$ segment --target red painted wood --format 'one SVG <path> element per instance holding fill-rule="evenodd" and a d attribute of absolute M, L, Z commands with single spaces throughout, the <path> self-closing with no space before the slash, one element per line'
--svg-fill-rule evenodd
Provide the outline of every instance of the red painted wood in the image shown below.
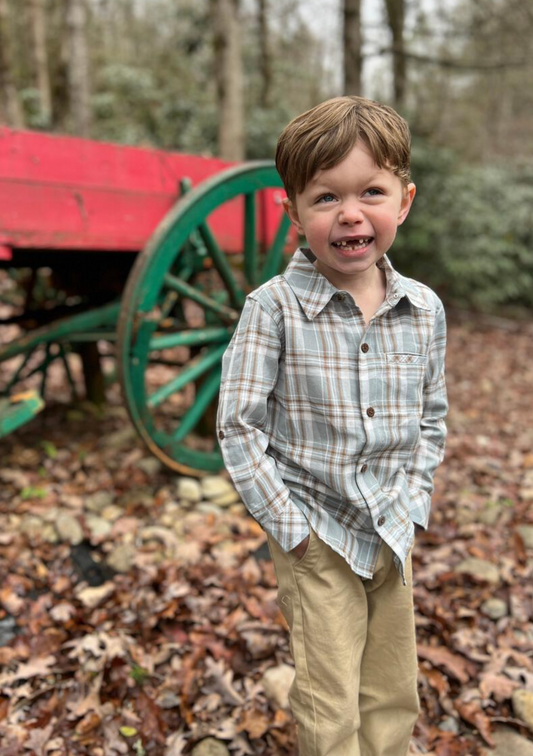
<path fill-rule="evenodd" d="M 231 165 L 220 160 L 147 148 L 129 147 L 64 136 L 56 136 L 26 131 L 16 131 L 0 127 L 0 243 L 7 251 L 12 247 L 15 264 L 17 250 L 112 251 L 140 251 L 159 222 L 178 199 L 180 178 L 189 177 L 194 185 Z M 236 200 L 231 206 L 213 215 L 212 228 L 219 242 L 227 252 L 241 250 L 243 211 L 242 202 Z M 265 223 L 259 234 L 268 244 L 272 239 L 281 215 L 280 190 L 265 191 Z"/>

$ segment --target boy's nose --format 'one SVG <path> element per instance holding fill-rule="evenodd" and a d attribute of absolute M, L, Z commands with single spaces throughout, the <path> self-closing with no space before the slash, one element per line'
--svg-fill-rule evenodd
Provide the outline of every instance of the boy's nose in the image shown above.
<path fill-rule="evenodd" d="M 353 225 L 363 220 L 363 214 L 361 206 L 357 203 L 347 203 L 343 204 L 339 218 L 340 222 L 349 225 Z"/>

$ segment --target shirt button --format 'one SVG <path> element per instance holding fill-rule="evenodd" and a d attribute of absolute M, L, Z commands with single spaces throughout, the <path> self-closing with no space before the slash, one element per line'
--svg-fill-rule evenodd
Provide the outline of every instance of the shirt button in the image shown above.
<path fill-rule="evenodd" d="M 223 431 L 219 431 L 218 436 L 220 440 L 221 438 L 221 440 L 225 438 L 225 435 Z"/>
<path fill-rule="evenodd" d="M 386 518 L 384 515 L 380 516 L 377 522 L 377 525 L 381 527 L 382 526 L 385 524 Z"/>
<path fill-rule="evenodd" d="M 363 343 L 361 346 L 361 348 L 362 352 L 367 353 L 369 350 L 369 346 L 367 343 Z"/>
<path fill-rule="evenodd" d="M 370 418 L 374 417 L 375 413 L 375 412 L 374 408 L 370 407 L 368 409 L 367 407 L 366 413 Z"/>
<path fill-rule="evenodd" d="M 363 464 L 361 468 L 361 472 L 363 473 L 367 471 L 368 467 L 368 465 L 367 464 Z"/>
<path fill-rule="evenodd" d="M 344 294 L 341 292 L 336 295 L 336 300 L 340 302 L 343 302 L 345 299 L 345 294 Z"/>

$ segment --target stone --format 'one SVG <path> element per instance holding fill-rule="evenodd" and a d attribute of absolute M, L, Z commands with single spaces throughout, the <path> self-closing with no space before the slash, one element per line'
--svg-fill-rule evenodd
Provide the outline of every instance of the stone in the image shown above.
<path fill-rule="evenodd" d="M 230 752 L 224 742 L 212 737 L 207 737 L 195 745 L 191 752 L 192 756 L 230 756 Z"/>
<path fill-rule="evenodd" d="M 285 664 L 280 665 L 267 669 L 261 678 L 261 682 L 264 688 L 266 696 L 276 704 L 280 708 L 285 709 L 289 707 L 288 693 L 294 679 L 295 671 L 293 667 Z"/>
<path fill-rule="evenodd" d="M 155 477 L 161 470 L 163 465 L 161 461 L 157 457 L 151 456 L 142 458 L 135 465 L 149 477 Z"/>
<path fill-rule="evenodd" d="M 204 498 L 210 501 L 227 495 L 234 491 L 233 487 L 228 480 L 219 476 L 207 476 L 201 480 L 201 489 L 203 497 Z"/>
<path fill-rule="evenodd" d="M 533 526 L 529 525 L 519 525 L 516 529 L 523 541 L 526 548 L 533 549 Z"/>
<path fill-rule="evenodd" d="M 522 736 L 513 729 L 509 727 L 505 727 L 497 726 L 493 733 L 493 738 L 496 744 L 495 750 L 487 750 L 487 756 L 533 756 L 533 741 Z"/>
<path fill-rule="evenodd" d="M 492 620 L 497 620 L 508 615 L 508 607 L 506 602 L 501 599 L 496 598 L 492 598 L 483 602 L 481 606 L 481 612 Z"/>
<path fill-rule="evenodd" d="M 518 689 L 513 692 L 512 699 L 513 710 L 516 716 L 527 724 L 529 728 L 533 730 L 533 690 Z"/>
<path fill-rule="evenodd" d="M 196 503 L 202 501 L 202 490 L 199 483 L 196 479 L 184 477 L 178 480 L 176 488 L 177 495 L 179 498 L 192 503 Z"/>
<path fill-rule="evenodd" d="M 238 493 L 234 488 L 221 496 L 212 497 L 211 501 L 219 506 L 227 507 L 236 503 L 240 502 L 240 497 Z"/>
<path fill-rule="evenodd" d="M 86 524 L 93 538 L 97 539 L 106 537 L 112 531 L 112 525 L 108 520 L 93 514 L 88 514 L 85 519 Z"/>
<path fill-rule="evenodd" d="M 84 537 L 82 527 L 76 518 L 67 513 L 61 513 L 58 517 L 55 524 L 56 530 L 60 539 L 74 545 L 80 544 Z"/>
<path fill-rule="evenodd" d="M 112 493 L 105 491 L 99 491 L 86 497 L 84 503 L 85 509 L 94 512 L 99 513 L 109 505 L 111 505 L 114 499 L 114 495 Z"/>
<path fill-rule="evenodd" d="M 455 733 L 455 734 L 459 733 L 460 727 L 459 729 L 459 724 L 456 718 L 452 716 L 445 716 L 441 721 L 438 726 L 439 729 L 443 731 Z"/>
<path fill-rule="evenodd" d="M 19 527 L 20 532 L 26 534 L 31 537 L 35 537 L 42 534 L 43 527 L 43 523 L 42 519 L 36 516 L 32 515 L 25 515 L 21 520 Z"/>
<path fill-rule="evenodd" d="M 496 502 L 491 502 L 487 505 L 477 515 L 477 520 L 482 523 L 486 525 L 495 525 L 501 517 L 504 507 Z"/>
<path fill-rule="evenodd" d="M 466 573 L 471 575 L 481 580 L 496 584 L 500 582 L 500 574 L 498 568 L 492 563 L 488 561 L 473 557 L 471 557 L 459 563 L 455 568 L 455 572 Z"/>
<path fill-rule="evenodd" d="M 56 543 L 59 541 L 59 537 L 54 525 L 50 523 L 46 523 L 42 528 L 41 533 L 42 540 L 48 543 Z"/>
<path fill-rule="evenodd" d="M 132 448 L 132 441 L 138 442 L 137 432 L 133 426 L 130 425 L 113 433 L 107 434 L 102 441 L 103 446 L 108 449 Z"/>
<path fill-rule="evenodd" d="M 117 572 L 125 573 L 130 571 L 134 563 L 136 552 L 135 548 L 132 545 L 123 543 L 115 547 L 107 558 L 106 560 L 108 565 Z"/>
<path fill-rule="evenodd" d="M 108 521 L 113 522 L 120 518 L 124 514 L 124 510 L 120 507 L 114 504 L 110 504 L 101 511 L 102 518 Z"/>
<path fill-rule="evenodd" d="M 213 514 L 217 516 L 221 515 L 223 511 L 220 506 L 211 502 L 202 502 L 196 506 L 196 511 L 205 514 Z"/>

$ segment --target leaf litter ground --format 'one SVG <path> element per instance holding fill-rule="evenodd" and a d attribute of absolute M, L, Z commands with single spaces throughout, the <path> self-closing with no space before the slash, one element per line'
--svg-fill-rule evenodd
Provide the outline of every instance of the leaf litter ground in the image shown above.
<path fill-rule="evenodd" d="M 0 756 L 151 754 L 171 756 L 188 753 L 208 735 L 226 744 L 232 754 L 298 754 L 292 715 L 266 694 L 263 675 L 268 669 L 291 664 L 286 624 L 276 604 L 276 583 L 272 563 L 265 557 L 265 534 L 237 503 L 218 514 L 177 500 L 175 475 L 155 465 L 129 426 L 116 386 L 109 391 L 109 405 L 102 412 L 88 404 L 70 405 L 62 401 L 62 378 L 58 374 L 54 384 L 58 399 L 30 424 L 0 443 Z M 533 556 L 527 526 L 533 526 L 533 415 L 530 391 L 533 373 L 532 326 L 487 325 L 474 317 L 450 320 L 447 365 L 450 407 L 447 456 L 437 475 L 430 530 L 418 533 L 413 556 L 422 714 L 413 737 L 412 752 L 446 756 L 479 756 L 490 753 L 494 729 L 504 723 L 526 738 L 529 730 L 513 710 L 511 698 L 517 688 L 533 691 Z M 111 569 L 107 561 L 117 549 L 130 560 L 126 567 Z M 492 619 L 488 607 L 496 603 L 500 609 Z M 62 516 L 62 539 L 56 536 Z"/>

